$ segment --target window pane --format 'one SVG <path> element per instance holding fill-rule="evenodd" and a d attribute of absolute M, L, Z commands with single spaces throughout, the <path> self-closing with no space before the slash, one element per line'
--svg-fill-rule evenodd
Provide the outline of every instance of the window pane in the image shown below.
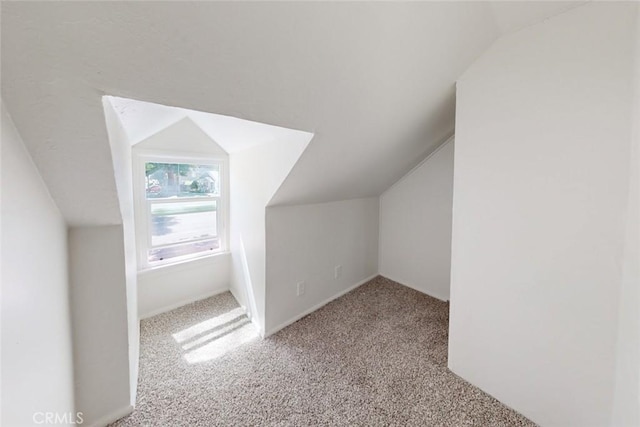
<path fill-rule="evenodd" d="M 194 202 L 156 203 L 151 204 L 151 247 L 164 245 L 184 243 L 195 240 L 209 239 L 217 236 L 217 201 L 192 201 Z"/>
<path fill-rule="evenodd" d="M 220 248 L 220 241 L 217 237 L 216 239 L 207 240 L 160 248 L 149 250 L 149 262 L 161 261 L 169 259 L 196 254 L 210 251 L 214 251 Z"/>
<path fill-rule="evenodd" d="M 146 195 L 147 199 L 181 197 L 220 196 L 220 167 L 218 164 L 210 165 L 188 164 L 178 163 L 167 163 L 145 162 L 145 175 Z"/>

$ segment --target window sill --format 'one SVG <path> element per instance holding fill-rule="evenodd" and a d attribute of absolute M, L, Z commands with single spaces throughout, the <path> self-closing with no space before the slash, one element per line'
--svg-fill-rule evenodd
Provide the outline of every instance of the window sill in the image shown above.
<path fill-rule="evenodd" d="M 151 266 L 143 269 L 138 269 L 138 275 L 143 275 L 155 273 L 162 273 L 170 271 L 177 271 L 191 268 L 207 262 L 220 257 L 225 257 L 230 255 L 230 251 L 223 251 L 188 259 L 186 259 L 174 262 L 169 262 L 158 265 Z"/>

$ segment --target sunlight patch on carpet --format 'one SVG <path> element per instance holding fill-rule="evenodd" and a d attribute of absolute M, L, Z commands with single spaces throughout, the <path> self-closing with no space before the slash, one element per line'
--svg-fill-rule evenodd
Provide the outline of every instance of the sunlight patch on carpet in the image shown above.
<path fill-rule="evenodd" d="M 188 328 L 182 330 L 172 335 L 176 342 L 183 343 L 200 335 L 220 328 L 243 317 L 245 312 L 240 306 L 225 313 L 206 320 Z"/>
<path fill-rule="evenodd" d="M 221 330 L 208 339 L 190 347 L 188 352 L 184 355 L 184 359 L 189 363 L 197 363 L 215 359 L 225 354 L 259 338 L 258 332 L 252 323 L 245 317 L 246 322 L 239 322 L 239 324 L 232 324 L 225 333 Z"/>

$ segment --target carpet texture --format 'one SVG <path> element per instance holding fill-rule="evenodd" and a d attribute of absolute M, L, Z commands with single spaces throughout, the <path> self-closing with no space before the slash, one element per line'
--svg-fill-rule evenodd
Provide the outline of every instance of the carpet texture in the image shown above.
<path fill-rule="evenodd" d="M 141 321 L 140 371 L 137 407 L 131 415 L 116 422 L 115 426 L 385 426 L 531 426 L 535 424 L 447 370 L 448 304 L 429 297 L 384 278 L 378 277 L 265 340 L 259 340 L 252 325 L 229 292 Z"/>

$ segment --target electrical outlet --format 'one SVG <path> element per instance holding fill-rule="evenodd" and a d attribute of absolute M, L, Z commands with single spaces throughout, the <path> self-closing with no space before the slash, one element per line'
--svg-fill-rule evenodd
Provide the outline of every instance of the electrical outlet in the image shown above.
<path fill-rule="evenodd" d="M 334 269 L 334 279 L 337 279 L 341 277 L 342 271 L 342 266 L 340 265 L 336 265 Z"/>
<path fill-rule="evenodd" d="M 306 289 L 306 285 L 304 281 L 300 281 L 302 282 L 298 282 L 297 285 L 296 292 L 297 296 L 301 296 L 305 294 Z"/>

